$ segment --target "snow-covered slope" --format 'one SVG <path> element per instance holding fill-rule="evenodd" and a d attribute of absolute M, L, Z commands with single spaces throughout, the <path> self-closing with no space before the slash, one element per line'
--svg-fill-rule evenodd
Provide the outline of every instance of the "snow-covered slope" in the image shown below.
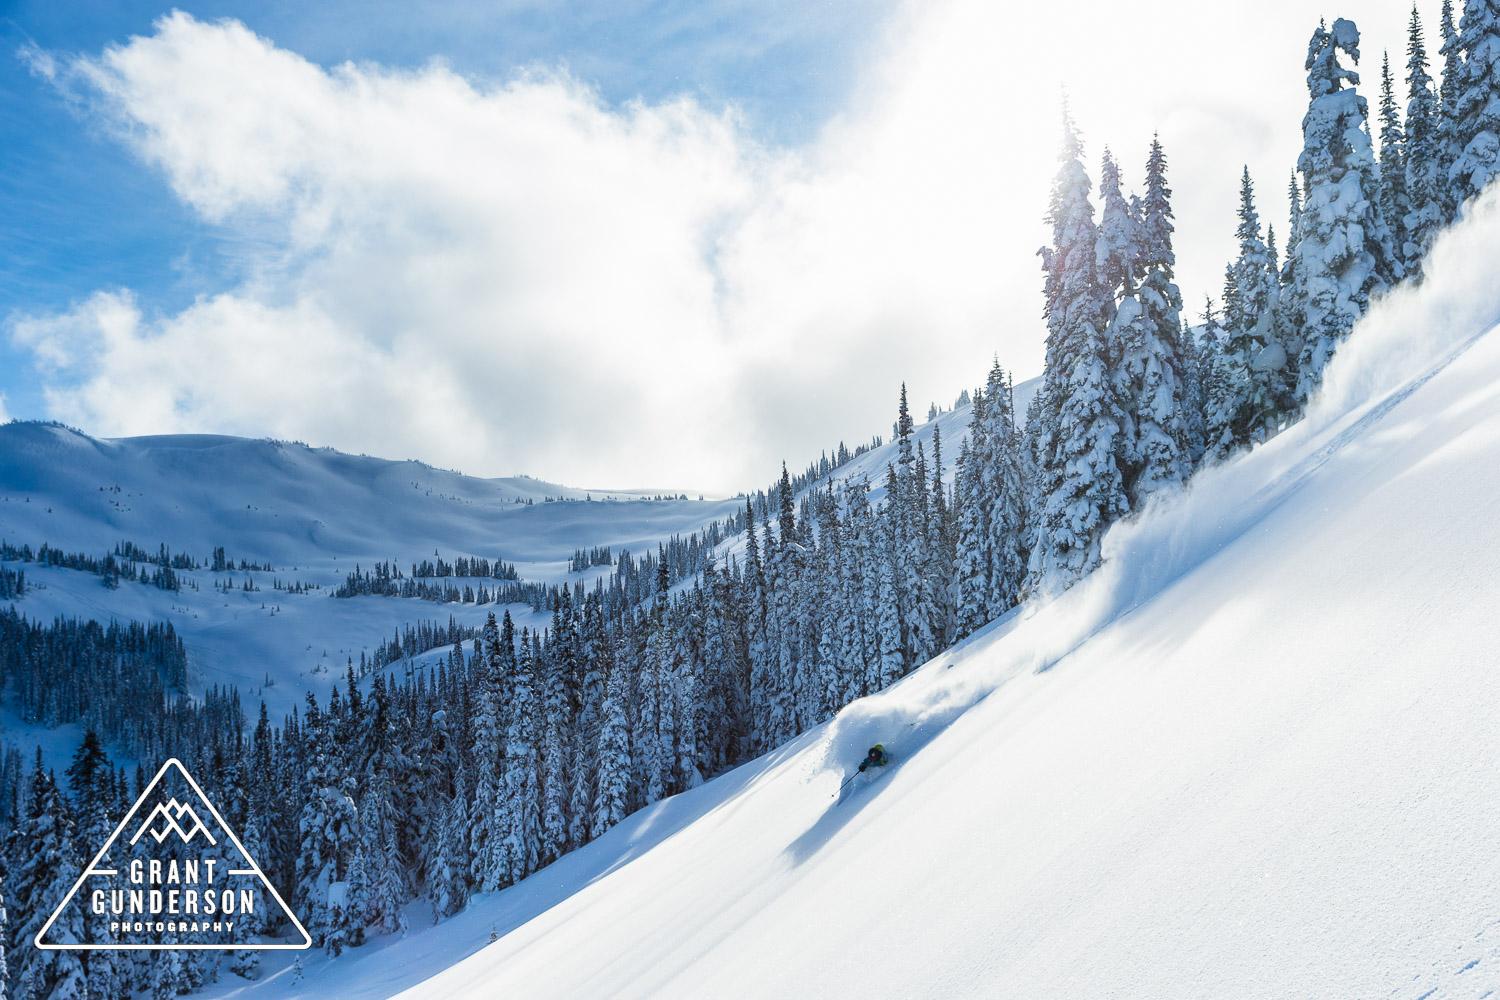
<path fill-rule="evenodd" d="M 972 404 L 964 403 L 916 426 L 912 436 L 913 448 L 921 446 L 931 458 L 935 433 L 941 433 L 943 443 L 945 476 L 950 485 L 961 443 L 966 438 L 972 413 Z M 867 480 L 871 485 L 871 498 L 875 503 L 883 499 L 887 466 L 898 460 L 897 443 L 888 439 L 881 447 L 870 450 L 835 470 L 816 485 L 823 486 L 830 480 L 836 482 Z M 1029 406 L 1042 381 L 1039 376 L 1014 385 L 1013 403 L 1018 420 L 1024 420 Z"/>
<path fill-rule="evenodd" d="M 154 546 L 159 540 L 201 556 L 217 545 L 227 546 L 231 556 L 288 565 L 328 557 L 371 559 L 431 555 L 480 554 L 519 563 L 556 564 L 578 545 L 651 543 L 673 531 L 689 530 L 734 505 L 691 501 L 644 503 L 639 491 L 573 489 L 524 477 L 483 480 L 412 461 L 391 461 L 291 443 L 207 435 L 182 435 L 100 440 L 58 426 L 19 422 L 0 427 L 0 536 L 17 543 L 45 540 L 79 549 L 103 549 L 125 539 Z M 606 503 L 576 507 L 542 502 L 547 498 L 581 501 L 590 496 Z"/>
<path fill-rule="evenodd" d="M 551 582 L 569 578 L 567 559 L 575 548 L 607 545 L 640 553 L 674 534 L 685 534 L 739 509 L 737 501 L 652 500 L 631 491 L 571 489 L 523 477 L 483 480 L 409 461 L 390 461 L 289 443 L 205 435 L 99 440 L 59 426 L 13 422 L 0 428 L 0 541 L 101 556 L 125 540 L 154 553 L 160 543 L 203 562 L 221 545 L 231 560 L 273 565 L 269 573 L 186 571 L 178 593 L 128 581 L 111 591 L 94 575 L 69 569 L 22 566 L 32 586 L 16 605 L 23 614 L 46 622 L 56 615 L 172 622 L 185 639 L 193 690 L 226 683 L 238 685 L 253 707 L 261 697 L 278 718 L 312 688 L 322 696 L 346 666 L 408 623 L 430 621 L 479 624 L 496 606 L 368 596 L 336 600 L 328 594 L 357 565 L 392 559 L 406 572 L 415 561 L 435 557 L 477 556 L 514 563 L 523 579 Z M 274 590 L 273 581 L 320 585 L 308 594 Z M 241 586 L 248 577 L 259 590 L 216 591 L 217 581 Z"/>
<path fill-rule="evenodd" d="M 1106 567 L 1050 605 L 1013 614 L 890 689 L 766 757 L 633 817 L 601 839 L 449 922 L 261 982 L 250 994 L 378 996 L 412 985 L 412 997 L 796 996 L 1253 997 L 1486 997 L 1500 989 L 1500 672 L 1494 660 L 1500 645 L 1500 291 L 1491 274 L 1500 218 L 1495 198 L 1435 250 L 1428 283 L 1378 305 L 1328 370 L 1326 391 L 1300 425 L 1110 534 Z M 895 754 L 895 765 L 838 805 L 834 794 L 867 745 L 879 739 Z"/>
<path fill-rule="evenodd" d="M 802 488 L 796 498 L 799 502 L 814 490 L 826 490 L 830 484 L 865 481 L 870 487 L 867 498 L 877 506 L 885 501 L 887 469 L 898 461 L 898 443 L 894 440 L 888 440 L 880 446 L 869 450 Z M 913 449 L 922 448 L 929 457 L 933 455 L 935 439 L 940 433 L 942 439 L 945 484 L 951 489 L 962 442 L 966 439 L 972 415 L 972 403 L 963 403 L 940 413 L 935 417 L 915 426 L 911 437 Z M 1018 420 L 1024 420 L 1028 408 L 1042 381 L 1040 376 L 1015 385 L 1013 389 L 1013 403 Z M 715 556 L 722 561 L 744 558 L 746 538 L 743 532 L 725 538 Z"/>

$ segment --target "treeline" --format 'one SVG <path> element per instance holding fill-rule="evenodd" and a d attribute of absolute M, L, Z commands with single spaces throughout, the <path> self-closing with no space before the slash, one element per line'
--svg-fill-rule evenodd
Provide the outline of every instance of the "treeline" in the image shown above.
<path fill-rule="evenodd" d="M 488 604 L 500 601 L 509 590 L 500 586 L 491 588 L 482 584 L 477 587 L 467 583 L 460 587 L 452 583 L 435 584 L 423 579 L 404 576 L 399 567 L 392 562 L 380 561 L 367 571 L 357 566 L 333 592 L 335 599 L 370 595 L 418 599 L 444 603 Z"/>
<path fill-rule="evenodd" d="M 337 598 L 371 595 L 422 599 L 444 603 L 499 604 L 524 604 L 539 612 L 550 609 L 562 596 L 580 603 L 586 592 L 583 582 L 548 584 L 506 578 L 493 587 L 449 584 L 440 585 L 405 576 L 394 560 L 378 562 L 368 570 L 358 565 L 332 593 Z M 604 606 L 614 610 L 636 605 L 652 597 L 660 565 L 664 564 L 672 584 L 701 574 L 714 550 L 743 529 L 744 515 L 739 513 L 714 521 L 685 537 L 676 535 L 643 556 L 636 557 L 627 550 L 620 550 L 613 573 L 593 584 Z M 608 547 L 594 550 L 606 558 L 612 553 Z M 514 567 L 507 563 L 496 563 L 514 575 Z"/>
<path fill-rule="evenodd" d="M 799 492 L 828 477 L 832 472 L 867 453 L 883 446 L 885 440 L 879 435 L 873 435 L 870 441 L 861 444 L 851 451 L 842 441 L 833 449 L 831 454 L 824 452 L 801 472 L 791 476 L 791 484 L 794 490 Z M 769 489 L 755 492 L 754 498 L 764 508 L 768 497 L 774 497 L 779 489 L 779 481 L 772 484 Z"/>
<path fill-rule="evenodd" d="M 104 586 L 111 589 L 118 587 L 121 581 L 142 583 L 173 592 L 182 591 L 184 580 L 178 573 L 208 568 L 215 573 L 273 571 L 270 562 L 255 562 L 243 559 L 236 563 L 227 556 L 224 547 L 215 547 L 207 564 L 183 552 L 172 552 L 163 542 L 154 552 L 128 539 L 116 544 L 112 551 L 100 557 L 81 552 L 68 552 L 45 543 L 35 550 L 29 545 L 16 546 L 0 541 L 0 561 L 16 561 L 89 573 L 100 577 Z M 302 584 L 276 588 L 299 592 L 314 587 Z M 0 588 L 0 598 L 20 596 L 21 590 L 9 594 Z M 216 589 L 228 591 L 235 588 L 229 584 L 216 584 Z M 252 583 L 245 586 L 245 590 L 258 589 Z M 196 591 L 197 585 L 189 581 L 189 586 Z"/>
<path fill-rule="evenodd" d="M 376 647 L 371 655 L 361 651 L 356 677 L 362 678 L 390 664 L 409 659 L 434 649 L 471 640 L 479 634 L 478 627 L 458 622 L 452 615 L 445 624 L 429 620 L 395 629 L 390 640 Z"/>
<path fill-rule="evenodd" d="M 471 578 L 489 578 L 508 581 L 520 580 L 514 565 L 500 560 L 491 561 L 482 557 L 459 556 L 451 563 L 439 557 L 412 564 L 411 576 L 415 578 L 439 578 L 448 577 Z"/>
<path fill-rule="evenodd" d="M 176 570 L 197 570 L 201 565 L 190 556 L 184 553 L 172 553 L 165 544 L 161 544 L 155 553 L 149 552 L 142 547 L 130 541 L 121 541 L 115 547 L 113 553 L 116 558 L 128 562 L 146 563 Z"/>
<path fill-rule="evenodd" d="M 188 664 L 184 644 L 171 624 L 101 623 L 59 617 L 47 625 L 28 619 L 12 607 L 0 611 L 0 677 L 8 702 L 25 722 L 51 727 L 73 723 L 92 729 L 138 757 L 152 756 L 180 739 L 197 736 L 196 726 L 182 731 L 179 698 L 186 690 Z M 205 706 L 219 696 L 209 694 Z"/>
<path fill-rule="evenodd" d="M 28 544 L 18 547 L 0 541 L 0 560 L 25 562 L 47 567 L 71 569 L 99 576 L 104 586 L 113 589 L 122 581 L 137 582 L 174 592 L 181 590 L 181 580 L 177 572 L 184 562 L 191 563 L 185 557 L 170 555 L 164 545 L 157 556 L 139 561 L 121 553 L 134 549 L 128 542 L 117 546 L 115 551 L 100 557 L 79 552 L 69 553 L 44 543 L 34 552 Z"/>
<path fill-rule="evenodd" d="M 610 546 L 595 546 L 587 549 L 581 548 L 575 549 L 569 560 L 569 572 L 579 572 L 594 567 L 604 565 L 612 565 L 613 559 Z"/>
<path fill-rule="evenodd" d="M 26 587 L 25 571 L 18 569 L 14 570 L 0 565 L 0 600 L 18 598 L 24 595 Z"/>
<path fill-rule="evenodd" d="M 212 572 L 223 573 L 238 571 L 250 572 L 252 571 L 273 572 L 273 566 L 269 561 L 261 562 L 254 562 L 241 558 L 237 563 L 227 555 L 225 548 L 217 545 L 212 551 L 209 567 Z"/>

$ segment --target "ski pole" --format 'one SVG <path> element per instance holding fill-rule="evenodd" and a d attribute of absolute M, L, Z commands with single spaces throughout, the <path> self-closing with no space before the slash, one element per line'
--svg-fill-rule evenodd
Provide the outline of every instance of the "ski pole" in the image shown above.
<path fill-rule="evenodd" d="M 837 797 L 843 790 L 860 772 L 856 771 L 843 781 L 836 792 L 834 797 Z"/>

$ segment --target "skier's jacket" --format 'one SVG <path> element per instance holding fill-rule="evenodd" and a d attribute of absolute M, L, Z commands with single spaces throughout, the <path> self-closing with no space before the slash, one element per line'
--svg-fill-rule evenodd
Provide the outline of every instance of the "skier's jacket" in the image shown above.
<path fill-rule="evenodd" d="M 866 756 L 857 769 L 861 772 L 872 766 L 885 766 L 890 759 L 883 748 L 883 744 L 875 744 L 868 752 Z"/>

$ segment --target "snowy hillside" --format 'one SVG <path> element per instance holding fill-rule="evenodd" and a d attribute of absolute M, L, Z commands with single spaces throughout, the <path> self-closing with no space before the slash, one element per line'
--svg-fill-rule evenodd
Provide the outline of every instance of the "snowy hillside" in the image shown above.
<path fill-rule="evenodd" d="M 945 475 L 950 484 L 954 468 L 953 458 L 958 455 L 960 444 L 967 435 L 972 413 L 971 404 L 963 403 L 941 413 L 936 418 L 917 425 L 912 436 L 912 448 L 920 446 L 931 456 L 935 434 L 941 434 L 945 456 Z M 892 439 L 880 447 L 868 451 L 835 470 L 831 475 L 816 485 L 825 485 L 829 479 L 836 483 L 864 479 L 871 483 L 871 498 L 877 500 L 883 497 L 887 466 L 897 460 L 897 443 Z M 1035 377 L 1014 386 L 1014 409 L 1019 419 L 1023 420 L 1033 397 L 1041 385 L 1041 377 Z"/>
<path fill-rule="evenodd" d="M 615 543 L 640 547 L 668 533 L 694 527 L 716 515 L 719 506 L 687 501 L 642 504 L 642 491 L 572 489 L 528 478 L 480 479 L 410 461 L 391 461 L 291 443 L 205 435 L 189 435 L 100 440 L 52 425 L 14 423 L 0 428 L 0 536 L 13 540 L 50 539 L 83 548 L 109 547 L 125 537 L 143 543 L 157 540 L 197 553 L 222 544 L 234 555 L 281 564 L 335 557 L 373 559 L 442 550 L 444 554 L 481 554 L 541 566 L 565 561 L 571 546 Z M 543 499 L 585 500 L 632 504 L 610 508 L 550 508 Z"/>
<path fill-rule="evenodd" d="M 1497 672 L 1500 527 L 1500 297 L 1487 263 L 1500 239 L 1500 207 L 1493 196 L 1432 254 L 1426 284 L 1378 304 L 1335 360 L 1305 420 L 1245 457 L 1208 471 L 1106 537 L 1106 566 L 1050 605 L 1023 607 L 881 694 L 856 702 L 828 724 L 725 776 L 637 813 L 595 842 L 434 929 L 381 940 L 335 963 L 313 957 L 235 995 L 380 996 L 411 986 L 413 997 L 616 996 L 1485 997 L 1500 989 L 1500 870 L 1493 861 L 1500 812 L 1500 676 Z M 895 755 L 894 765 L 836 806 L 837 790 L 867 746 L 878 739 Z"/>
<path fill-rule="evenodd" d="M 272 566 L 269 571 L 182 571 L 183 588 L 173 592 L 131 581 L 106 590 L 98 576 L 70 569 L 6 563 L 24 569 L 31 585 L 16 607 L 32 619 L 46 621 L 55 616 L 172 622 L 186 641 L 193 690 L 230 682 L 255 701 L 263 697 L 275 716 L 292 708 L 309 688 L 324 691 L 343 676 L 346 661 L 372 649 L 406 624 L 432 621 L 479 625 L 495 606 L 372 596 L 335 600 L 328 593 L 357 567 L 391 559 L 405 571 L 422 558 L 480 557 L 512 563 L 523 580 L 553 582 L 569 579 L 568 557 L 575 549 L 602 546 L 639 553 L 739 509 L 736 501 L 652 500 L 638 492 L 572 489 L 527 478 L 479 479 L 409 461 L 392 461 L 280 442 L 205 435 L 98 440 L 63 427 L 31 423 L 0 425 L 0 541 L 102 556 L 124 541 L 154 553 L 161 544 L 206 563 L 214 547 L 223 547 L 230 561 Z M 274 589 L 274 581 L 319 586 L 304 594 Z M 518 605 L 512 611 L 524 621 L 530 610 Z"/>
<path fill-rule="evenodd" d="M 885 500 L 887 468 L 898 461 L 898 445 L 894 439 L 861 454 L 804 487 L 796 495 L 800 503 L 809 493 L 848 482 L 868 482 L 870 502 L 878 505 Z M 973 404 L 961 403 L 916 426 L 911 436 L 913 450 L 920 447 L 930 456 L 936 439 L 940 434 L 944 451 L 944 482 L 951 488 L 957 465 L 955 460 L 962 443 L 968 436 Z M 1023 420 L 1032 399 L 1041 386 L 1042 378 L 1036 377 L 1014 385 L 1014 411 Z M 722 560 L 744 558 L 745 536 L 740 533 L 727 539 L 715 554 Z"/>

